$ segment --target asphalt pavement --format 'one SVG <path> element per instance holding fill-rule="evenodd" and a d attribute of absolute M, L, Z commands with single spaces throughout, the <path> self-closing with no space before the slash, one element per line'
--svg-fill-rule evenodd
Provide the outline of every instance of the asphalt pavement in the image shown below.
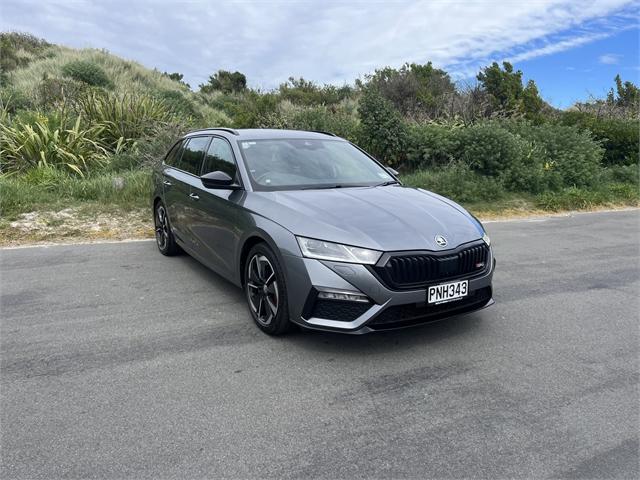
<path fill-rule="evenodd" d="M 170 258 L 159 255 L 153 242 L 40 247 L 0 251 L 1 478 L 401 478 L 639 478 L 639 342 L 640 281 L 639 210 L 487 224 L 498 262 L 494 280 L 495 306 L 477 313 L 418 328 L 359 336 L 300 331 L 278 339 L 265 336 L 252 323 L 240 291 L 186 255 Z"/>

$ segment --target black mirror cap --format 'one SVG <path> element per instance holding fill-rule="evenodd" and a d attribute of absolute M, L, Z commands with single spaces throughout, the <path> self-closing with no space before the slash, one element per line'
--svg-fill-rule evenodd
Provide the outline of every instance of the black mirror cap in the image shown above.
<path fill-rule="evenodd" d="M 234 183 L 234 179 L 226 173 L 222 171 L 213 171 L 215 172 L 210 172 L 200 177 L 202 183 L 205 188 L 215 189 L 218 188 L 233 188 L 238 187 Z"/>
<path fill-rule="evenodd" d="M 399 176 L 399 172 L 394 169 L 390 167 L 386 167 L 386 169 L 389 173 L 395 177 Z"/>

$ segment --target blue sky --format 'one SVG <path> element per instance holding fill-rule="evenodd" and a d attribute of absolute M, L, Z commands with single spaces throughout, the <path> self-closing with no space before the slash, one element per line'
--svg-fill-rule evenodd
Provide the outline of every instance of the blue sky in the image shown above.
<path fill-rule="evenodd" d="M 451 73 L 459 82 L 472 82 L 479 68 L 494 61 L 508 60 L 537 82 L 542 96 L 553 105 L 566 107 L 591 95 L 604 96 L 613 83 L 615 73 L 638 84 L 640 2 L 636 0 L 493 0 L 424 0 L 316 0 L 168 1 L 3 0 L 0 6 L 0 30 L 26 31 L 53 42 L 75 47 L 105 48 L 116 54 L 162 70 L 181 72 L 192 86 L 196 86 L 218 69 L 239 70 L 246 74 L 250 85 L 266 89 L 273 88 L 290 76 L 303 76 L 321 83 L 347 84 L 379 67 L 400 65 L 405 62 L 425 63 L 429 61 Z"/>

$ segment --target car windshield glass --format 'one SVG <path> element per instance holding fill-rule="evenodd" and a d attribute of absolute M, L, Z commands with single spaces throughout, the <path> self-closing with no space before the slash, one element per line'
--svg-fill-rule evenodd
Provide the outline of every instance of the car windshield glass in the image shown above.
<path fill-rule="evenodd" d="M 382 167 L 350 143 L 338 140 L 310 139 L 269 139 L 261 140 L 240 141 L 240 148 L 255 190 L 290 190 L 314 188 L 337 188 L 378 185 L 393 180 L 392 176 Z"/>

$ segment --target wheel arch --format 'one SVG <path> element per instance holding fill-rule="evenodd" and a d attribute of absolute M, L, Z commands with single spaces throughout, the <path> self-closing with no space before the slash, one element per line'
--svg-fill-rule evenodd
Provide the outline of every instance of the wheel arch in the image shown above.
<path fill-rule="evenodd" d="M 247 233 L 246 237 L 242 241 L 237 258 L 237 262 L 239 274 L 237 278 L 240 286 L 244 286 L 245 278 L 245 266 L 249 252 L 257 243 L 264 243 L 271 249 L 283 270 L 284 277 L 287 279 L 288 274 L 284 260 L 283 255 L 288 254 L 296 254 L 295 249 L 298 249 L 298 255 L 300 255 L 295 238 L 291 232 L 278 225 L 269 225 L 271 233 L 262 228 L 256 228 Z"/>

